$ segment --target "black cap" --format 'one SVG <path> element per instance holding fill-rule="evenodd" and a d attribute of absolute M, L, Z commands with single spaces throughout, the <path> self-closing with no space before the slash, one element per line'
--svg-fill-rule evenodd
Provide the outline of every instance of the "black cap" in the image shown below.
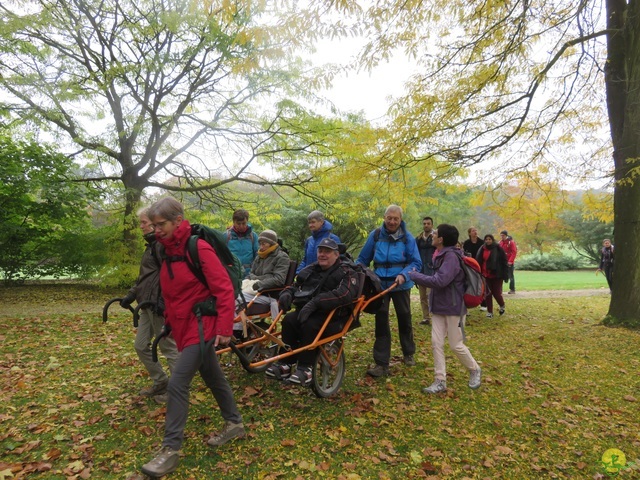
<path fill-rule="evenodd" d="M 317 248 L 324 247 L 324 248 L 328 248 L 332 250 L 339 250 L 338 244 L 332 239 L 330 238 L 325 238 L 318 244 Z"/>
<path fill-rule="evenodd" d="M 503 230 L 499 233 L 501 234 L 508 235 L 508 231 L 507 230 Z"/>

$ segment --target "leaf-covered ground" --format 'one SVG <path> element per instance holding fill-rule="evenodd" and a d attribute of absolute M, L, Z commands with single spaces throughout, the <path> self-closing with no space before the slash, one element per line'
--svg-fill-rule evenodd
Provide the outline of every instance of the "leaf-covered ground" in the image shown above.
<path fill-rule="evenodd" d="M 433 380 L 429 327 L 419 326 L 416 314 L 417 367 L 403 367 L 396 335 L 394 339 L 392 377 L 378 382 L 363 375 L 371 359 L 373 317 L 364 316 L 363 327 L 351 333 L 346 341 L 347 375 L 339 396 L 329 400 L 317 399 L 309 390 L 290 387 L 245 372 L 230 355 L 223 359 L 249 433 L 248 438 L 212 451 L 206 444 L 207 435 L 222 425 L 217 407 L 199 378 L 194 381 L 182 463 L 172 479 L 292 479 L 507 478 L 602 478 L 601 455 L 613 446 L 625 452 L 628 461 L 637 462 L 640 440 L 637 373 L 640 332 L 602 327 L 599 322 L 606 312 L 608 297 L 522 299 L 507 304 L 507 315 L 487 321 L 480 311 L 471 312 L 466 341 L 484 370 L 484 384 L 477 392 L 466 387 L 467 373 L 447 349 L 449 393 L 439 396 L 427 396 L 420 391 Z M 148 381 L 133 349 L 133 331 L 129 315 L 115 305 L 108 324 L 101 323 L 100 306 L 113 295 L 103 291 L 69 286 L 42 290 L 38 287 L 0 291 L 0 479 L 140 478 L 139 468 L 159 445 L 163 430 L 164 408 L 136 394 Z M 640 472 L 633 467 L 620 471 L 621 478 L 632 478 Z M 60 302 L 65 308 L 48 308 L 47 299 L 52 306 Z M 18 308 L 25 301 L 30 307 Z"/>

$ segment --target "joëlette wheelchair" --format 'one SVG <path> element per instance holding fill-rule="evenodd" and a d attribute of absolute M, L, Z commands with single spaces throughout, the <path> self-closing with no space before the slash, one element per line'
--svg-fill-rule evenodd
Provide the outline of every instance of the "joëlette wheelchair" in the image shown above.
<path fill-rule="evenodd" d="M 234 320 L 234 324 L 242 324 L 242 333 L 239 338 L 234 336 L 233 342 L 251 364 L 271 357 L 277 353 L 278 343 L 274 343 L 255 341 L 263 337 L 271 335 L 276 331 L 281 315 L 272 318 L 270 305 L 257 302 L 258 298 L 268 296 L 276 299 L 282 290 L 293 284 L 296 274 L 297 262 L 291 259 L 283 287 L 263 290 L 257 292 L 253 299 L 241 308 Z M 254 374 L 268 369 L 269 363 L 255 367 L 252 371 Z M 219 356 L 232 351 L 231 346 L 215 350 Z"/>
<path fill-rule="evenodd" d="M 349 331 L 359 325 L 359 319 L 360 315 L 368 305 L 395 288 L 397 284 L 393 284 L 387 289 L 368 299 L 362 294 L 365 278 L 365 273 L 358 273 L 359 289 L 358 294 L 352 305 L 352 311 L 345 321 L 336 322 L 332 321 L 337 309 L 332 310 L 327 316 L 321 328 L 313 342 L 308 345 L 296 349 L 292 349 L 281 340 L 281 331 L 277 331 L 276 327 L 285 313 L 281 310 L 268 329 L 260 331 L 261 335 L 240 344 L 231 343 L 225 350 L 234 352 L 238 357 L 242 365 L 248 372 L 255 373 L 264 371 L 271 363 L 285 359 L 306 350 L 316 350 L 315 360 L 312 367 L 312 375 L 311 388 L 318 397 L 326 398 L 335 395 L 339 390 L 344 380 L 345 370 L 344 339 Z M 270 352 L 270 355 L 262 357 L 246 355 L 246 346 L 255 346 L 252 348 Z M 278 355 L 277 350 L 283 351 Z"/>

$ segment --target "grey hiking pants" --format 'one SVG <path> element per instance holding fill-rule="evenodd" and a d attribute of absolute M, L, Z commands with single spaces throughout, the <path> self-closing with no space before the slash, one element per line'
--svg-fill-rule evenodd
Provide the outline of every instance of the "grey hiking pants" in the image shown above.
<path fill-rule="evenodd" d="M 160 362 L 153 362 L 152 357 L 152 353 L 150 347 L 153 339 L 158 336 L 164 323 L 164 318 L 156 314 L 150 309 L 140 309 L 140 316 L 135 341 L 135 349 L 138 356 L 148 372 L 152 380 L 154 385 L 168 382 L 168 377 Z M 159 343 L 160 350 L 166 359 L 170 371 L 172 371 L 179 355 L 175 341 L 172 337 L 164 337 Z"/>
<path fill-rule="evenodd" d="M 167 406 L 165 424 L 165 432 L 162 445 L 167 446 L 174 450 L 180 450 L 184 439 L 184 429 L 187 421 L 189 406 L 189 388 L 195 373 L 199 372 L 204 382 L 211 391 L 220 409 L 221 415 L 226 422 L 241 423 L 242 419 L 237 407 L 231 388 L 224 375 L 212 346 L 205 354 L 206 368 L 203 363 L 199 344 L 186 346 L 181 353 L 169 380 Z"/>

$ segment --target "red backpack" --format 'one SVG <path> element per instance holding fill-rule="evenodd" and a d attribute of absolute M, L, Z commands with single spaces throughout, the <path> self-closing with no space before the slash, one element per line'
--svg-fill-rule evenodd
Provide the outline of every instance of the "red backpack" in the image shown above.
<path fill-rule="evenodd" d="M 482 302 L 486 294 L 487 289 L 486 280 L 482 275 L 479 263 L 473 258 L 465 256 L 461 256 L 461 266 L 465 274 L 465 287 L 463 299 L 466 307 L 469 308 L 474 308 L 479 306 Z"/>

